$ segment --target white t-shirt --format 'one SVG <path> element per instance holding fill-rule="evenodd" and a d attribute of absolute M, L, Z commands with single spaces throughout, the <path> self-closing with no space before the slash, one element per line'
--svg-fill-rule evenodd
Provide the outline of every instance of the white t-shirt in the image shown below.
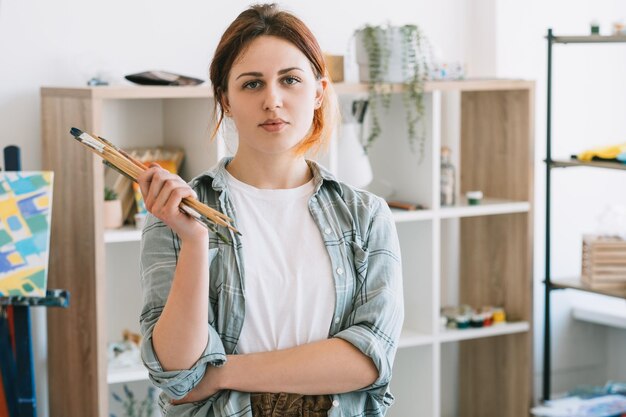
<path fill-rule="evenodd" d="M 230 195 L 237 214 L 237 227 L 242 233 L 244 265 L 245 317 L 237 349 L 241 354 L 270 351 L 288 348 L 320 340 L 327 339 L 335 306 L 335 291 L 330 260 L 320 232 L 309 211 L 308 202 L 315 190 L 315 184 L 313 180 L 299 187 L 290 189 L 259 189 L 239 181 L 228 173 Z"/>

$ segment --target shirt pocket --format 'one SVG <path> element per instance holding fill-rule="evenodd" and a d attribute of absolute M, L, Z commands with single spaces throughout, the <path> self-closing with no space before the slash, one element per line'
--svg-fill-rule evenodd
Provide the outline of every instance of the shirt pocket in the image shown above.
<path fill-rule="evenodd" d="M 369 259 L 369 252 L 363 248 L 355 242 L 351 242 L 351 246 L 353 257 L 353 265 L 355 273 L 355 277 L 361 282 L 365 281 L 367 274 Z"/>

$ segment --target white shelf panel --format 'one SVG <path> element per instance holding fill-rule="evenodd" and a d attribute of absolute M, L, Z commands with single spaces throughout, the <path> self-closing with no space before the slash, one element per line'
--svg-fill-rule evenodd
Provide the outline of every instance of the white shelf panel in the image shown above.
<path fill-rule="evenodd" d="M 527 332 L 530 328 L 530 324 L 527 322 L 512 322 L 503 324 L 480 328 L 456 329 L 444 330 L 439 335 L 439 340 L 442 342 L 451 342 L 503 335 L 510 334 Z"/>
<path fill-rule="evenodd" d="M 133 226 L 125 226 L 119 229 L 105 229 L 104 235 L 104 239 L 105 243 L 113 243 L 130 242 L 141 241 L 141 230 L 137 229 Z"/>
<path fill-rule="evenodd" d="M 626 300 L 620 299 L 614 299 L 613 302 L 606 300 L 602 303 L 588 303 L 572 308 L 572 314 L 575 319 L 588 322 L 619 328 L 626 329 Z"/>
<path fill-rule="evenodd" d="M 418 210 L 410 211 L 398 209 L 391 209 L 394 219 L 396 223 L 405 222 L 419 221 L 424 220 L 430 220 L 434 218 L 434 214 L 432 210 Z"/>
<path fill-rule="evenodd" d="M 400 340 L 398 346 L 400 348 L 406 348 L 418 346 L 422 346 L 431 344 L 434 340 L 432 336 L 414 331 L 405 329 L 403 329 L 401 333 Z"/>
<path fill-rule="evenodd" d="M 484 199 L 479 205 L 468 205 L 465 198 L 461 204 L 453 207 L 444 207 L 439 210 L 439 218 L 455 218 L 490 215 L 504 214 L 521 213 L 528 212 L 530 209 L 530 202 L 519 202 L 506 200 L 490 199 Z"/>
<path fill-rule="evenodd" d="M 109 368 L 108 371 L 107 380 L 108 384 L 113 384 L 129 382 L 136 381 L 148 380 L 148 372 L 146 368 L 142 365 L 136 365 L 136 366 L 120 368 Z"/>

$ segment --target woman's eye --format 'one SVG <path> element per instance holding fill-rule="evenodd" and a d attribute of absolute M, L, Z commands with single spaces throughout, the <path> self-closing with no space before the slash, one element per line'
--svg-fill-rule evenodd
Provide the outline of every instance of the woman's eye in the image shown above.
<path fill-rule="evenodd" d="M 252 81 L 245 83 L 243 86 L 244 89 L 255 89 L 259 87 L 260 86 L 260 82 L 258 81 Z"/>
<path fill-rule="evenodd" d="M 301 80 L 296 77 L 291 76 L 284 78 L 284 82 L 289 85 L 293 85 L 299 83 L 300 81 Z"/>

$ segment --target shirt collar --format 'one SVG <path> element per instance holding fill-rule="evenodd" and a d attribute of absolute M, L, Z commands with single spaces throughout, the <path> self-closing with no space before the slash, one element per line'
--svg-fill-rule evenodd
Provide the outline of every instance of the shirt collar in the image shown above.
<path fill-rule="evenodd" d="M 343 197 L 343 191 L 341 185 L 333 174 L 315 161 L 306 159 L 306 161 L 311 169 L 316 186 L 315 193 L 319 191 L 325 181 L 334 186 L 341 197 Z M 224 157 L 214 166 L 203 174 L 202 176 L 207 176 L 212 178 L 212 188 L 216 191 L 223 191 L 226 187 L 226 167 L 234 157 Z"/>

